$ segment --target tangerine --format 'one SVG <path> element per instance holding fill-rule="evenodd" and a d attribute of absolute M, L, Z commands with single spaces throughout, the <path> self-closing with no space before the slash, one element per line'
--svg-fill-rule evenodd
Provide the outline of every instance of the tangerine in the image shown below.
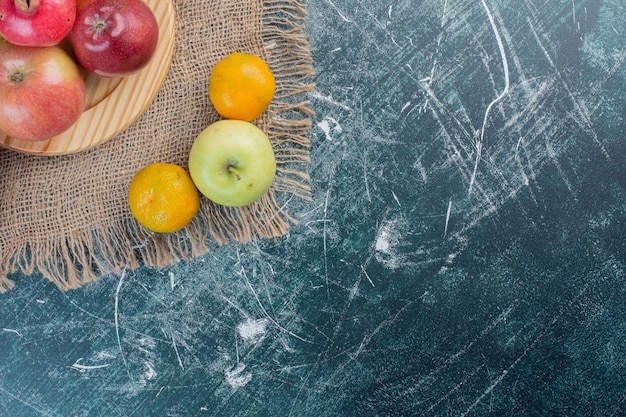
<path fill-rule="evenodd" d="M 275 89 L 275 78 L 267 63 L 261 57 L 241 52 L 235 52 L 221 59 L 211 71 L 209 83 L 209 98 L 218 113 L 224 118 L 241 120 L 250 122 L 258 117 L 269 105 L 274 95 Z"/>
<path fill-rule="evenodd" d="M 199 210 L 200 200 L 198 191 L 189 174 L 181 166 L 165 163 L 152 163 L 137 171 L 131 181 L 128 192 L 128 202 L 133 215 L 141 225 L 152 231 L 159 233 L 170 233 L 178 231 L 190 222 Z"/>

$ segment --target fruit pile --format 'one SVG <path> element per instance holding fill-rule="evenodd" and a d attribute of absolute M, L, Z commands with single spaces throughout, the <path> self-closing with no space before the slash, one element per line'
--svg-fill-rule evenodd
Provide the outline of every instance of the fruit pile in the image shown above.
<path fill-rule="evenodd" d="M 152 10 L 141 0 L 0 0 L 0 130 L 12 138 L 29 141 L 47 140 L 69 129 L 81 115 L 85 104 L 85 83 L 83 73 L 109 78 L 127 76 L 140 70 L 148 64 L 155 52 L 158 40 L 158 24 Z"/>
<path fill-rule="evenodd" d="M 275 93 L 275 79 L 268 65 L 259 57 L 237 51 L 221 59 L 211 70 L 208 92 L 210 101 L 222 119 L 209 125 L 194 140 L 189 155 L 189 173 L 176 164 L 153 163 L 139 170 L 131 181 L 128 196 L 131 211 L 140 224 L 152 231 L 160 233 L 170 233 L 181 229 L 191 221 L 199 209 L 198 191 L 214 203 L 225 206 L 238 207 L 250 204 L 262 197 L 269 189 L 275 177 L 276 163 L 273 147 L 267 135 L 252 123 L 269 105 Z"/>
<path fill-rule="evenodd" d="M 13 138 L 30 141 L 46 140 L 68 130 L 82 114 L 85 101 L 84 73 L 102 77 L 124 77 L 146 66 L 156 50 L 158 38 L 158 24 L 150 8 L 141 0 L 0 0 L 0 131 Z M 275 79 L 267 63 L 257 56 L 237 51 L 225 57 L 211 69 L 208 91 L 209 99 L 222 119 L 208 126 L 195 139 L 189 154 L 189 173 L 177 165 L 166 163 L 153 163 L 139 170 L 132 179 L 128 191 L 128 204 L 133 215 L 145 228 L 158 233 L 170 233 L 180 230 L 192 220 L 201 206 L 199 193 L 219 205 L 237 207 L 250 204 L 262 197 L 269 189 L 275 178 L 276 162 L 274 151 L 267 135 L 252 123 L 269 105 L 275 93 Z"/>

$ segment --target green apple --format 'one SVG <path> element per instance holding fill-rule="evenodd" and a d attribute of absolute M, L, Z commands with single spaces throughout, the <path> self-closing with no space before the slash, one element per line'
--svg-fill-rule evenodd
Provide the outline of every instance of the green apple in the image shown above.
<path fill-rule="evenodd" d="M 251 123 L 239 120 L 224 119 L 210 125 L 198 135 L 193 144 L 189 156 L 189 170 L 193 181 L 201 193 L 209 199 L 220 205 L 236 207 L 247 205 L 255 201 L 265 194 L 273 183 L 276 171 L 276 163 L 274 151 L 270 141 L 263 131 Z"/>

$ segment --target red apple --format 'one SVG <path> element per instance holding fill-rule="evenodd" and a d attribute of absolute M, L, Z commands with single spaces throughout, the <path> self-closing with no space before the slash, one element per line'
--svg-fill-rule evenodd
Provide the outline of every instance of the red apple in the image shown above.
<path fill-rule="evenodd" d="M 64 132 L 72 126 L 82 113 L 85 101 L 85 85 L 83 77 L 76 63 L 60 46 L 36 47 L 19 46 L 0 41 L 0 131 L 13 138 L 30 141 L 45 140 Z"/>
<path fill-rule="evenodd" d="M 76 9 L 76 0 L 0 0 L 0 34 L 8 41 L 14 44 L 26 46 L 49 46 L 58 44 L 67 36 L 75 23 Z"/>
<path fill-rule="evenodd" d="M 154 15 L 150 8 L 142 0 L 78 0 L 76 23 L 69 35 L 69 40 L 76 60 L 87 72 L 103 77 L 119 77 L 129 75 L 139 70 L 148 64 L 156 49 L 158 38 L 158 24 Z"/>

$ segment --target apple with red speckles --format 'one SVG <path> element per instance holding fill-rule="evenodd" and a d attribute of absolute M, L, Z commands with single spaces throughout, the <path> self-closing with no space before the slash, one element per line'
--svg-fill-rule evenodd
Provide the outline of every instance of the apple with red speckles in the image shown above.
<path fill-rule="evenodd" d="M 13 44 L 25 46 L 51 46 L 60 43 L 70 32 L 75 22 L 76 12 L 76 0 L 0 0 L 0 35 Z"/>
<path fill-rule="evenodd" d="M 156 50 L 159 32 L 158 23 L 151 9 L 141 0 L 77 0 L 76 22 L 68 37 L 75 59 L 86 72 L 102 77 L 110 78 L 131 75 L 146 66 L 150 61 Z"/>
<path fill-rule="evenodd" d="M 15 45 L 0 39 L 0 131 L 13 138 L 28 141 L 45 140 L 60 134 L 70 128 L 82 114 L 85 102 L 85 84 L 83 76 L 73 59 L 60 46 L 34 47 Z"/>

